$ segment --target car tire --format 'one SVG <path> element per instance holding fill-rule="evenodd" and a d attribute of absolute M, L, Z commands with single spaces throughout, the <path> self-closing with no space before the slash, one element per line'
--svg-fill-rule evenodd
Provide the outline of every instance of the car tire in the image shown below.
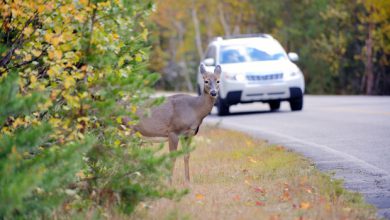
<path fill-rule="evenodd" d="M 270 107 L 271 112 L 272 111 L 276 111 L 280 109 L 280 106 L 281 102 L 279 101 L 271 101 L 268 103 Z"/>
<path fill-rule="evenodd" d="M 218 115 L 221 116 L 228 115 L 229 113 L 229 106 L 224 99 L 220 98 L 220 96 L 218 96 L 217 103 L 217 107 Z"/>
<path fill-rule="evenodd" d="M 294 98 L 289 100 L 291 110 L 294 111 L 298 111 L 302 110 L 303 106 L 303 96 L 300 97 L 296 98 Z"/>

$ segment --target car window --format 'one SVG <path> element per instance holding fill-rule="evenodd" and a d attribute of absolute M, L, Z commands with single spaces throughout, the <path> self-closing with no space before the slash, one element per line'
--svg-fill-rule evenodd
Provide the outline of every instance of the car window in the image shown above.
<path fill-rule="evenodd" d="M 232 45 L 234 46 L 228 45 L 230 46 L 222 46 L 220 52 L 220 64 L 237 63 L 247 62 L 262 61 L 269 61 L 273 60 L 286 59 L 285 52 L 281 49 L 277 47 L 274 48 L 269 46 L 260 48 L 260 47 L 244 45 Z"/>
<path fill-rule="evenodd" d="M 216 51 L 214 46 L 210 46 L 212 47 L 209 47 L 206 53 L 205 58 L 206 59 L 211 58 L 215 59 Z"/>

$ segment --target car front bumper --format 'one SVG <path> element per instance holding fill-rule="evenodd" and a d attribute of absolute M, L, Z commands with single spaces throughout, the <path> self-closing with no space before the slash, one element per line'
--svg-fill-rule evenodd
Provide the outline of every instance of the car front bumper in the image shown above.
<path fill-rule="evenodd" d="M 227 101 L 231 105 L 233 104 L 259 101 L 282 100 L 286 100 L 292 98 L 296 98 L 303 95 L 304 89 L 304 83 L 302 78 L 296 78 L 294 79 L 281 81 L 279 82 L 255 83 L 239 82 L 231 80 L 227 80 L 223 82 L 220 92 L 221 98 Z"/>

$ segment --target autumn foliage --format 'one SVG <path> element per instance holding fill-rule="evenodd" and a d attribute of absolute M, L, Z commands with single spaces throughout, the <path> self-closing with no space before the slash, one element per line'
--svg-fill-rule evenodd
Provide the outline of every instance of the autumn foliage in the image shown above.
<path fill-rule="evenodd" d="M 118 208 L 126 213 L 130 213 L 138 202 L 150 197 L 175 196 L 175 192 L 164 186 L 171 155 L 160 154 L 156 156 L 157 151 L 149 148 L 140 148 L 141 142 L 137 137 L 131 134 L 130 125 L 136 122 L 135 110 L 148 96 L 152 84 L 158 79 L 157 75 L 147 72 L 145 67 L 148 56 L 147 42 L 148 32 L 144 23 L 152 5 L 149 1 L 123 0 L 102 1 L 44 0 L 6 0 L 0 2 L 1 19 L 0 44 L 0 82 L 1 86 L 0 145 L 0 218 L 32 218 L 64 214 L 71 215 L 82 215 L 88 212 L 96 216 L 107 215 L 107 210 L 114 210 Z M 124 124 L 123 117 L 131 118 Z"/>
<path fill-rule="evenodd" d="M 269 33 L 277 39 L 288 52 L 297 52 L 300 57 L 299 65 L 305 75 L 306 83 L 306 92 L 320 94 L 390 94 L 390 0 L 307 0 L 303 1 L 293 0 L 280 0 L 276 1 L 262 0 L 199 0 L 195 1 L 179 0 L 157 0 L 157 10 L 152 14 L 154 44 L 151 56 L 152 69 L 161 73 L 160 87 L 176 90 L 195 90 L 196 68 L 202 58 L 208 43 L 217 36 L 225 36 L 241 34 Z"/>

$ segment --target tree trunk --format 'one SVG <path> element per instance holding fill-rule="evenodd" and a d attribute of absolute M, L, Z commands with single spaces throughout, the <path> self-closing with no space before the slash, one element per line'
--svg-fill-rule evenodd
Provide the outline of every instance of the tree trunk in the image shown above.
<path fill-rule="evenodd" d="M 375 23 L 371 22 L 368 25 L 368 35 L 366 41 L 365 49 L 366 49 L 365 71 L 365 75 L 366 79 L 365 82 L 366 84 L 365 88 L 365 92 L 368 96 L 369 95 L 373 94 L 374 76 L 373 67 L 373 36 L 374 24 Z"/>
<path fill-rule="evenodd" d="M 199 60 L 203 58 L 203 52 L 201 36 L 200 30 L 198 16 L 197 18 L 197 14 L 194 3 L 193 6 L 191 10 L 192 16 L 192 20 L 194 25 L 195 33 L 195 40 L 199 57 Z"/>
<path fill-rule="evenodd" d="M 224 29 L 225 34 L 226 36 L 230 36 L 231 34 L 230 27 L 227 21 L 226 20 L 224 13 L 223 7 L 222 3 L 220 4 L 218 4 L 219 18 L 222 25 Z"/>
<path fill-rule="evenodd" d="M 186 86 L 187 91 L 191 92 L 195 91 L 194 90 L 191 80 L 187 65 L 184 59 L 181 59 L 179 63 L 180 74 L 182 75 L 185 80 Z"/>
<path fill-rule="evenodd" d="M 194 23 L 195 33 L 195 37 L 196 47 L 198 50 L 199 59 L 200 61 L 203 57 L 203 56 L 202 37 L 200 32 L 199 23 L 198 14 L 197 16 L 195 7 L 192 7 L 191 11 L 192 17 L 192 22 Z"/>
<path fill-rule="evenodd" d="M 178 64 L 179 66 L 179 75 L 180 75 L 184 78 L 186 85 L 188 91 L 193 92 L 194 90 L 188 70 L 188 68 L 184 59 L 182 55 Z M 183 45 L 184 41 L 185 28 L 183 24 L 183 23 L 177 21 L 173 21 L 175 26 L 177 30 L 178 36 L 178 45 L 179 45 L 178 49 Z"/>

